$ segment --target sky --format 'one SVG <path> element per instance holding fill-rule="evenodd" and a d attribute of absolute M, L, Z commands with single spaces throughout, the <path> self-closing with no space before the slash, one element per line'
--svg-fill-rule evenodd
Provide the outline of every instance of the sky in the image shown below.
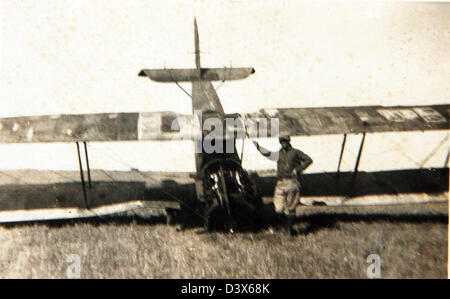
<path fill-rule="evenodd" d="M 254 67 L 256 72 L 247 79 L 224 83 L 217 90 L 226 113 L 253 112 L 263 108 L 309 107 L 371 105 L 415 105 L 448 104 L 450 91 L 450 3 L 283 1 L 208 1 L 80 0 L 76 1 L 56 0 L 1 0 L 0 63 L 0 117 L 51 114 L 164 111 L 191 113 L 190 99 L 173 84 L 156 83 L 136 75 L 143 68 L 177 68 L 194 67 L 194 16 L 198 23 L 203 67 Z M 194 169 L 190 143 L 180 143 L 176 145 L 147 143 L 93 144 L 94 165 L 100 168 L 123 169 L 127 167 L 104 159 L 102 151 L 113 151 L 120 156 L 127 152 L 126 163 L 141 169 Z M 73 145 L 61 144 L 56 145 L 40 144 L 31 149 L 31 145 L 0 145 L 0 155 L 13 157 L 0 162 L 0 169 L 35 167 L 39 168 L 76 169 Z M 375 152 L 397 151 L 402 162 L 397 167 L 411 167 L 420 163 L 448 133 L 444 132 L 430 132 L 403 138 L 376 136 L 371 141 Z M 331 149 L 339 155 L 341 135 L 324 138 L 295 139 L 294 143 L 310 151 L 327 153 Z M 321 171 L 336 167 L 335 157 L 332 162 L 325 159 L 317 162 L 312 171 Z M 246 161 L 255 168 L 273 168 L 273 163 L 257 159 Z M 447 147 L 437 153 L 435 165 L 444 163 Z M 156 160 L 147 157 L 150 149 L 163 158 Z M 369 169 L 378 169 L 367 160 L 360 165 Z M 352 169 L 355 152 L 351 153 L 347 168 Z M 382 167 L 396 165 L 396 157 Z M 356 153 L 360 137 L 354 135 Z M 268 147 L 279 147 L 276 143 L 267 140 Z M 245 146 L 250 156 L 254 155 L 250 146 Z M 404 158 L 406 152 L 414 161 Z M 189 84 L 184 84 L 185 89 L 190 90 Z"/>

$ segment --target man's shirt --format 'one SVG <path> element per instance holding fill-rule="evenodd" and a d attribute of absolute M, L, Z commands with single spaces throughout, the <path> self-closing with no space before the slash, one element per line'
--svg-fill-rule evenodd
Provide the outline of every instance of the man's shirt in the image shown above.
<path fill-rule="evenodd" d="M 309 165 L 313 161 L 310 157 L 301 151 L 297 149 L 291 147 L 287 150 L 281 149 L 279 152 L 277 163 L 277 176 L 280 178 L 292 178 L 292 174 L 293 170 L 302 170 Z"/>
<path fill-rule="evenodd" d="M 277 176 L 280 178 L 293 178 L 292 173 L 294 169 L 297 171 L 302 170 L 309 166 L 312 162 L 312 159 L 307 155 L 298 149 L 294 149 L 292 146 L 287 149 L 288 150 L 282 149 L 276 152 L 271 152 L 261 147 L 265 153 L 261 152 L 261 153 L 268 158 L 273 160 L 273 158 L 277 157 Z"/>

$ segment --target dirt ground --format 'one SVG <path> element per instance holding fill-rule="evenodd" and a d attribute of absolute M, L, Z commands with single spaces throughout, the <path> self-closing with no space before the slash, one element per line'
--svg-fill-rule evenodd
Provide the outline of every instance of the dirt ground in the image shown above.
<path fill-rule="evenodd" d="M 217 233 L 197 234 L 195 228 L 177 232 L 173 226 L 167 226 L 163 216 L 156 216 L 148 219 L 136 218 L 111 218 L 0 225 L 0 278 L 60 278 L 73 277 L 90 278 L 367 278 L 367 270 L 370 265 L 366 258 L 372 254 L 377 254 L 381 260 L 380 278 L 447 278 L 448 223 L 448 203 L 430 203 L 406 205 L 368 207 L 305 207 L 295 226 L 300 233 L 293 237 L 286 235 L 274 222 L 258 233 L 239 233 L 231 234 Z M 79 271 L 74 271 L 74 265 L 79 262 Z"/>

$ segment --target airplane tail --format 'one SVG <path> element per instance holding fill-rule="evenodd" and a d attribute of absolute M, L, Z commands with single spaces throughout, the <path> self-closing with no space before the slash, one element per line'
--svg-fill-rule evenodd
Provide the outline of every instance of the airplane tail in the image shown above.
<path fill-rule="evenodd" d="M 194 38 L 195 48 L 195 59 L 197 71 L 201 69 L 200 59 L 200 55 L 199 38 L 198 28 L 197 25 L 196 18 L 194 18 L 194 28 L 195 34 Z"/>
<path fill-rule="evenodd" d="M 252 68 L 202 68 L 200 69 L 145 69 L 140 71 L 139 76 L 147 76 L 154 81 L 161 82 L 183 82 L 206 81 L 224 81 L 244 79 L 256 71 Z"/>
<path fill-rule="evenodd" d="M 254 68 L 201 68 L 200 59 L 199 37 L 196 19 L 194 19 L 194 25 L 195 33 L 194 37 L 195 53 L 195 61 L 196 69 L 145 69 L 140 71 L 139 76 L 147 76 L 154 81 L 161 82 L 184 82 L 207 81 L 224 81 L 244 79 L 255 72 Z"/>

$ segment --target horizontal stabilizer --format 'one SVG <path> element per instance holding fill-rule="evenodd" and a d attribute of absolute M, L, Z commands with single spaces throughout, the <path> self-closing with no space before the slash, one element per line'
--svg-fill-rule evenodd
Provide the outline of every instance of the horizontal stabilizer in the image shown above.
<path fill-rule="evenodd" d="M 254 68 L 203 68 L 201 69 L 145 69 L 140 71 L 139 76 L 147 76 L 154 81 L 161 82 L 182 82 L 205 81 L 223 81 L 244 79 L 255 72 Z"/>

